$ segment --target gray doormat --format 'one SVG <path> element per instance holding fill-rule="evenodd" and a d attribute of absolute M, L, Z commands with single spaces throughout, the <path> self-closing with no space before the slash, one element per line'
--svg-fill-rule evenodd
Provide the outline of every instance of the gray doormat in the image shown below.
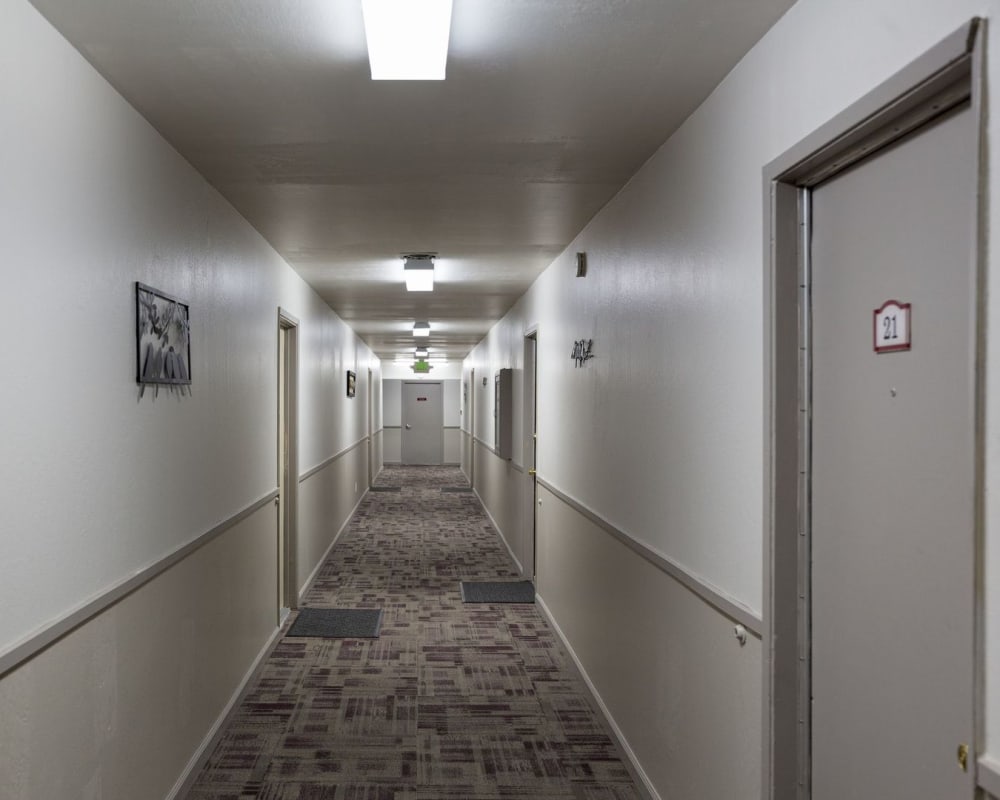
<path fill-rule="evenodd" d="M 483 582 L 461 581 L 461 591 L 463 602 L 468 603 L 535 603 L 535 591 L 532 581 L 491 581 Z"/>
<path fill-rule="evenodd" d="M 441 490 L 442 493 L 451 493 L 472 492 L 471 487 L 442 487 Z"/>
<path fill-rule="evenodd" d="M 383 613 L 383 609 L 346 609 L 302 608 L 285 637 L 355 638 L 379 638 Z"/>
<path fill-rule="evenodd" d="M 374 486 L 370 487 L 370 491 L 377 492 L 400 492 L 402 487 L 380 487 Z"/>

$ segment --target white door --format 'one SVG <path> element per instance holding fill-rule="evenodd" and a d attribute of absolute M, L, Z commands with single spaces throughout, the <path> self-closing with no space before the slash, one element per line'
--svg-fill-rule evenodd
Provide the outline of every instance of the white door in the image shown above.
<path fill-rule="evenodd" d="M 402 415 L 401 460 L 403 464 L 419 465 L 437 465 L 443 462 L 443 398 L 441 383 L 417 382 L 410 382 L 402 384 Z"/>
<path fill-rule="evenodd" d="M 974 261 L 975 186 L 974 114 L 965 106 L 817 187 L 812 195 L 813 452 L 812 459 L 812 797 L 816 800 L 970 800 L 974 797 L 973 754 L 967 772 L 959 765 L 959 747 L 974 744 L 975 426 L 976 283 Z M 876 337 L 905 333 L 876 320 L 873 312 L 889 299 L 910 304 L 911 349 L 876 354 Z"/>

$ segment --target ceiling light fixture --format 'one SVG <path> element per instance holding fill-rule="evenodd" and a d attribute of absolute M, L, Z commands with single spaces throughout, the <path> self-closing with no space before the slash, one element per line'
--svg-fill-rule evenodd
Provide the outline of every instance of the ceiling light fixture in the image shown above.
<path fill-rule="evenodd" d="M 417 358 L 427 358 L 429 352 L 428 348 L 424 347 L 415 348 L 415 354 Z"/>
<path fill-rule="evenodd" d="M 429 337 L 430 333 L 430 326 L 428 322 L 415 322 L 412 333 L 414 337 Z"/>
<path fill-rule="evenodd" d="M 362 0 L 362 6 L 372 80 L 444 80 L 446 67 L 452 7 L 452 0 Z"/>
<path fill-rule="evenodd" d="M 422 292 L 433 291 L 434 279 L 434 267 L 432 255 L 421 254 L 404 256 L 404 275 L 407 291 Z"/>

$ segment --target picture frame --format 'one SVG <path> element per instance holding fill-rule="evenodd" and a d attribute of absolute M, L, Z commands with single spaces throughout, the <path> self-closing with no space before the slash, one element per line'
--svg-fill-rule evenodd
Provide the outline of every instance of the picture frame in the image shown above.
<path fill-rule="evenodd" d="M 190 310 L 188 304 L 164 292 L 137 281 L 135 285 L 136 327 L 136 382 L 141 385 L 151 384 L 177 386 L 189 386 L 192 382 L 190 330 Z"/>
<path fill-rule="evenodd" d="M 349 398 L 354 398 L 356 395 L 356 372 L 349 370 L 347 372 L 346 395 Z"/>

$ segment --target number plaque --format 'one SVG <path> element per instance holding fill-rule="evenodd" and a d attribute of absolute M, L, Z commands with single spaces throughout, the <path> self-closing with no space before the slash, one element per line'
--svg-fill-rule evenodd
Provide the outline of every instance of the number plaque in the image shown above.
<path fill-rule="evenodd" d="M 874 351 L 878 354 L 894 352 L 907 351 L 911 349 L 911 304 L 888 299 L 880 308 L 874 310 Z"/>

